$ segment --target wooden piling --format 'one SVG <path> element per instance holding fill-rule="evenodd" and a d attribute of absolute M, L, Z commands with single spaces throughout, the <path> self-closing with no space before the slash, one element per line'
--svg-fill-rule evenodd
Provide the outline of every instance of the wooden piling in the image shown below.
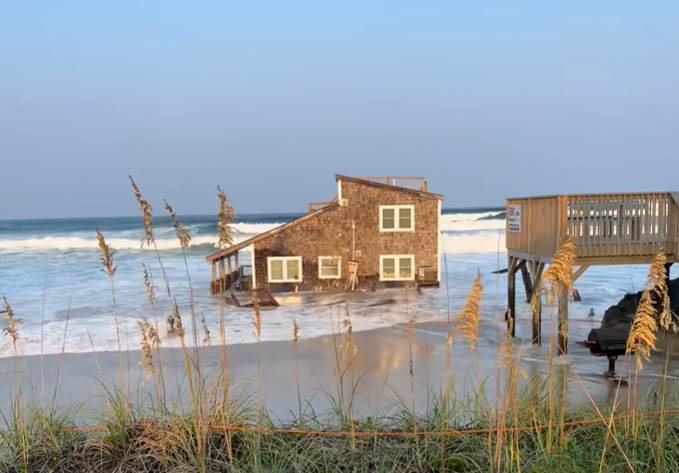
<path fill-rule="evenodd" d="M 520 266 L 521 273 L 526 295 L 526 300 L 529 304 L 531 302 L 533 291 L 533 285 L 527 262 L 524 260 Z"/>
<path fill-rule="evenodd" d="M 535 299 L 535 304 L 532 303 L 532 297 L 531 297 L 532 327 L 532 343 L 541 346 L 542 338 L 542 322 L 541 318 L 542 298 L 541 294 L 537 292 Z M 531 270 L 533 294 L 535 294 L 534 290 L 539 290 L 541 282 L 542 275 L 545 265 L 545 263 L 531 262 L 530 266 Z"/>
<path fill-rule="evenodd" d="M 568 319 L 569 299 L 567 289 L 562 289 L 558 296 L 558 356 L 567 355 L 568 351 Z"/>
<path fill-rule="evenodd" d="M 508 264 L 508 270 L 507 274 L 508 276 L 508 293 L 507 308 L 509 312 L 509 316 L 507 321 L 508 327 L 508 332 L 511 337 L 515 337 L 516 301 L 516 296 L 515 292 L 516 286 L 515 278 L 517 270 L 517 263 L 518 259 L 510 256 Z"/>

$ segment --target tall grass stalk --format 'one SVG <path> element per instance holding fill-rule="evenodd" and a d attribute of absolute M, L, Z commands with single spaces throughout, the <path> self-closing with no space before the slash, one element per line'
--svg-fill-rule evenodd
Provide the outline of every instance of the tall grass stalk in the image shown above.
<path fill-rule="evenodd" d="M 120 331 L 120 324 L 118 314 L 115 287 L 114 276 L 117 269 L 113 262 L 114 251 L 106 241 L 104 236 L 97 228 L 96 233 L 98 244 L 102 255 L 100 259 L 103 269 L 109 280 L 112 303 L 112 309 L 115 325 L 118 348 L 119 368 L 119 373 L 120 381 L 124 390 L 124 377 L 121 340 Z"/>

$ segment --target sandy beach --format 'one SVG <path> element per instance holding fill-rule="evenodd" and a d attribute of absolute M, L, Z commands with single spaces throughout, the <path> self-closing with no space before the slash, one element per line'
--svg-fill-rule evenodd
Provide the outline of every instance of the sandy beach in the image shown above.
<path fill-rule="evenodd" d="M 449 327 L 444 323 L 417 324 L 410 338 L 406 327 L 392 327 L 353 333 L 353 349 L 340 348 L 345 396 L 349 397 L 354 389 L 353 402 L 356 415 L 369 416 L 402 401 L 420 413 L 430 409 L 435 396 L 440 394 L 447 376 L 451 376 L 456 397 L 474 396 L 485 377 L 484 394 L 491 403 L 497 396 L 497 375 L 501 394 L 506 389 L 503 384 L 505 369 L 499 365 L 508 349 L 489 337 L 479 341 L 483 355 L 456 340 L 450 350 L 450 364 L 448 369 L 446 332 Z M 313 409 L 317 415 L 328 414 L 333 406 L 330 397 L 338 398 L 338 364 L 337 349 L 342 343 L 342 334 L 299 341 L 296 349 L 290 341 L 275 341 L 227 346 L 225 351 L 229 369 L 228 374 L 235 393 L 249 392 L 257 402 L 262 401 L 273 417 L 284 421 L 298 414 L 297 385 L 307 409 Z M 56 391 L 56 406 L 64 407 L 86 402 L 86 408 L 78 412 L 80 422 L 91 423 L 106 406 L 103 385 L 123 387 L 140 404 L 155 393 L 155 381 L 146 377 L 139 350 L 119 353 L 111 352 L 18 357 L 1 361 L 4 384 L 0 397 L 0 410 L 7 416 L 13 398 L 21 387 L 24 401 L 50 405 Z M 554 359 L 553 368 L 556 379 L 567 378 L 568 398 L 575 405 L 589 402 L 589 396 L 598 403 L 614 400 L 617 388 L 600 375 L 607 368 L 605 359 L 593 357 L 585 350 L 573 345 L 569 358 Z M 181 401 L 187 408 L 189 400 L 183 353 L 180 348 L 161 348 L 153 357 L 161 368 L 168 402 Z M 517 338 L 512 344 L 514 357 L 527 379 L 549 372 L 548 346 L 534 347 Z M 217 381 L 222 372 L 224 350 L 217 345 L 199 349 L 200 365 L 208 387 Z M 639 377 L 639 393 L 653 389 L 657 385 L 662 367 L 659 361 L 648 365 Z M 123 360 L 124 383 L 119 382 L 119 358 Z M 628 363 L 620 359 L 618 369 L 623 375 L 628 369 Z M 628 388 L 622 388 L 617 397 L 623 401 Z M 189 347 L 190 355 L 195 359 L 195 351 Z"/>

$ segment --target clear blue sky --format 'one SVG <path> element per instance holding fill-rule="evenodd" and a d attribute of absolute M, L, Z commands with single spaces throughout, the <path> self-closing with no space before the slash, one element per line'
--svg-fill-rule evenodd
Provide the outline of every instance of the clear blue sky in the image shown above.
<path fill-rule="evenodd" d="M 303 211 L 306 203 L 334 197 L 334 174 L 427 176 L 432 191 L 445 194 L 445 207 L 497 205 L 509 196 L 593 191 L 672 190 L 679 188 L 678 130 L 679 120 L 679 2 L 673 1 L 377 1 L 282 1 L 256 2 L 140 0 L 92 1 L 3 1 L 0 10 L 0 218 L 66 217 L 136 215 L 136 206 L 126 177 L 131 173 L 157 210 L 166 196 L 180 214 L 216 212 L 215 186 L 221 184 L 239 213 Z"/>

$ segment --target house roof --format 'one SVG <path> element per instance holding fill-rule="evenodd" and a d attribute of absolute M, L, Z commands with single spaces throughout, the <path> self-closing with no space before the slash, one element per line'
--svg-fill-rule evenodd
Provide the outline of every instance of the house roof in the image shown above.
<path fill-rule="evenodd" d="M 339 202 L 335 200 L 327 206 L 298 218 L 280 226 L 276 227 L 237 244 L 223 249 L 207 256 L 206 259 L 210 263 L 228 256 L 240 250 L 260 241 L 266 240 L 268 238 L 295 226 L 314 218 L 318 215 L 326 212 L 340 205 Z"/>
<path fill-rule="evenodd" d="M 385 190 L 395 191 L 399 192 L 412 194 L 431 199 L 443 200 L 443 195 L 402 187 L 396 186 L 359 178 L 340 175 L 336 174 L 335 177 L 336 181 L 340 180 L 353 182 L 362 185 L 374 187 Z"/>

